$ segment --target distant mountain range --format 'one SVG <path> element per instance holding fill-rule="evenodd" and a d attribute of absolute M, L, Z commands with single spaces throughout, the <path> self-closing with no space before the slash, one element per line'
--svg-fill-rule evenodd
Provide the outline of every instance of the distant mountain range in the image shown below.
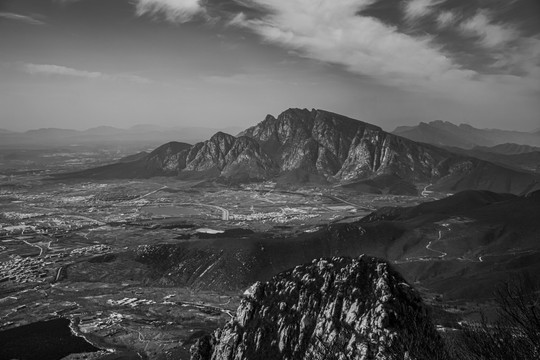
<path fill-rule="evenodd" d="M 525 193 L 538 187 L 540 179 L 538 175 L 481 160 L 470 156 L 457 154 L 435 146 L 416 142 L 384 131 L 376 126 L 323 110 L 288 109 L 276 118 L 269 115 L 262 122 L 242 132 L 237 137 L 221 132 L 214 134 L 209 140 L 191 145 L 174 141 L 163 145 L 147 155 L 141 155 L 135 159 L 75 173 L 60 175 L 64 177 L 95 178 L 144 178 L 161 175 L 184 178 L 217 179 L 228 182 L 272 180 L 288 184 L 309 183 L 326 184 L 336 184 L 367 189 L 371 192 L 409 193 L 419 184 L 431 184 L 433 190 L 452 192 L 468 189 L 482 189 L 500 192 Z"/>
<path fill-rule="evenodd" d="M 498 164 L 521 171 L 525 170 L 531 172 L 540 173 L 540 147 L 535 147 L 527 145 L 509 144 L 503 144 L 490 147 L 477 146 L 471 149 L 464 149 L 456 147 L 445 147 L 446 149 L 456 153 L 477 158 Z"/>
<path fill-rule="evenodd" d="M 173 140 L 193 143 L 207 139 L 219 130 L 236 133 L 242 130 L 234 127 L 224 128 L 186 127 L 178 127 L 164 128 L 153 125 L 140 124 L 127 129 L 122 129 L 109 126 L 103 126 L 82 130 L 65 129 L 55 128 L 45 128 L 29 130 L 25 132 L 16 132 L 0 129 L 0 148 L 22 148 L 27 149 L 44 148 L 73 145 L 83 145 L 118 144 L 135 143 L 146 144 L 155 146 Z"/>
<path fill-rule="evenodd" d="M 491 147 L 483 146 L 477 146 L 473 148 L 473 150 L 505 155 L 517 155 L 530 153 L 535 152 L 540 152 L 540 147 L 526 145 L 522 145 L 513 143 L 505 143 L 497 145 Z"/>
<path fill-rule="evenodd" d="M 439 146 L 447 146 L 468 149 L 478 146 L 485 146 L 489 147 L 501 144 L 512 143 L 523 145 L 540 146 L 540 132 L 526 132 L 510 131 L 495 129 L 478 129 L 466 124 L 455 125 L 455 124 L 438 120 L 427 123 L 422 122 L 415 126 L 401 126 L 396 128 L 392 133 L 409 139 L 414 141 L 432 144 Z"/>

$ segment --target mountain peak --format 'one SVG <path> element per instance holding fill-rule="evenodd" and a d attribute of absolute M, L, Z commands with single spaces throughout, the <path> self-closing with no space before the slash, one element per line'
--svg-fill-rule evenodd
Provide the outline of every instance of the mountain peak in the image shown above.
<path fill-rule="evenodd" d="M 333 355 L 337 358 L 385 358 L 408 353 L 411 358 L 435 358 L 442 349 L 442 341 L 431 322 L 420 297 L 410 285 L 384 261 L 363 255 L 357 258 L 338 257 L 315 259 L 310 264 L 298 266 L 291 270 L 280 273 L 267 282 L 257 282 L 246 291 L 235 318 L 214 334 L 214 339 L 202 338 L 192 349 L 192 359 L 210 360 L 242 359 L 303 359 L 324 358 L 328 355 Z"/>
<path fill-rule="evenodd" d="M 218 138 L 234 138 L 234 136 L 229 134 L 222 131 L 217 131 L 211 138 L 211 139 Z"/>

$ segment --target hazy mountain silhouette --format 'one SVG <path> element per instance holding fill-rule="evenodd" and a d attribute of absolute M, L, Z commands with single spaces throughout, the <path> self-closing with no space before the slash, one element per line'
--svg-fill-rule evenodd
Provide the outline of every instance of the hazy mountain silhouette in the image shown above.
<path fill-rule="evenodd" d="M 540 147 L 535 147 L 527 145 L 510 144 L 506 143 L 506 144 L 497 145 L 492 147 L 484 147 L 478 146 L 471 149 L 465 149 L 454 147 L 446 147 L 446 149 L 456 153 L 481 159 L 520 171 L 526 171 L 540 173 Z"/>
<path fill-rule="evenodd" d="M 79 130 L 52 128 L 46 128 L 29 130 L 25 132 L 0 131 L 0 145 L 5 148 L 23 148 L 27 149 L 46 148 L 73 145 L 98 145 L 102 144 L 111 145 L 119 145 L 135 143 L 146 144 L 155 146 L 166 142 L 175 141 L 189 142 L 192 143 L 206 139 L 216 132 L 224 129 L 199 127 L 175 127 L 167 128 L 146 124 L 142 124 L 133 126 L 127 129 L 122 129 L 110 126 L 101 126 L 92 128 L 85 130 Z M 226 131 L 237 132 L 241 130 L 235 127 L 231 128 L 229 127 Z"/>
<path fill-rule="evenodd" d="M 456 125 L 450 122 L 445 122 L 439 120 L 427 123 L 422 122 L 415 126 L 401 126 L 396 128 L 392 133 L 415 141 L 427 143 L 440 146 L 446 146 L 463 148 L 468 149 L 478 146 L 493 146 L 506 143 L 512 143 L 535 146 L 540 146 L 540 132 L 533 133 L 492 129 L 478 129 L 466 124 Z"/>

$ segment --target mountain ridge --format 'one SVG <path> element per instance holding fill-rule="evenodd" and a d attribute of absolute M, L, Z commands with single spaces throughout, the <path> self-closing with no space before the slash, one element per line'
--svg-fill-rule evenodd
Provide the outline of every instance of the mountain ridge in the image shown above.
<path fill-rule="evenodd" d="M 165 167 L 151 171 L 125 171 L 125 176 L 148 177 L 157 174 L 193 178 L 214 178 L 230 182 L 276 180 L 286 183 L 300 183 L 308 181 L 335 184 L 378 178 L 384 175 L 393 175 L 397 182 L 408 184 L 432 184 L 433 188 L 442 191 L 457 191 L 470 188 L 492 190 L 502 192 L 522 193 L 533 190 L 539 183 L 538 176 L 487 162 L 464 155 L 459 155 L 429 144 L 422 144 L 386 132 L 377 126 L 323 110 L 288 109 L 276 117 L 269 115 L 260 123 L 243 131 L 237 137 L 221 132 L 216 133 L 209 139 L 177 152 L 168 152 L 161 157 L 172 157 Z M 110 172 L 114 165 L 61 176 L 86 177 L 99 176 L 104 178 L 119 171 Z M 135 169 L 145 168 L 141 163 L 148 162 L 148 158 L 131 163 Z M 123 162 L 122 167 L 130 166 Z"/>

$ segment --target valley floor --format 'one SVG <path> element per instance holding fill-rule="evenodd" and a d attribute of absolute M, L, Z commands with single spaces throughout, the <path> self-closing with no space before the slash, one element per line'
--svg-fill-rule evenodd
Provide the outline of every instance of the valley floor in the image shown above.
<path fill-rule="evenodd" d="M 316 232 L 329 224 L 343 224 L 359 220 L 374 210 L 389 206 L 413 206 L 442 195 L 429 192 L 426 187 L 422 197 L 359 194 L 335 188 L 277 188 L 274 183 L 251 184 L 231 188 L 218 184 L 182 181 L 170 178 L 130 181 L 126 180 L 90 182 L 79 181 L 53 182 L 37 174 L 12 175 L 0 185 L 0 332 L 20 326 L 58 317 L 70 319 L 75 330 L 98 348 L 120 351 L 135 351 L 142 358 L 189 358 L 189 347 L 202 332 L 210 332 L 230 319 L 239 303 L 243 290 L 233 291 L 216 283 L 214 291 L 179 286 L 156 274 L 156 268 L 137 260 L 137 253 L 142 245 L 195 243 L 208 238 L 232 242 L 252 236 L 290 238 Z M 439 294 L 425 288 L 424 295 L 436 308 L 440 324 L 453 324 L 464 318 L 475 318 L 478 308 L 476 304 L 463 302 L 443 303 Z M 439 246 L 449 228 L 443 223 L 437 237 L 423 246 L 425 253 L 412 258 L 402 259 L 395 264 L 422 261 L 443 261 L 453 256 Z M 466 261 L 484 261 L 486 255 Z M 203 276 L 210 268 L 195 270 Z"/>

